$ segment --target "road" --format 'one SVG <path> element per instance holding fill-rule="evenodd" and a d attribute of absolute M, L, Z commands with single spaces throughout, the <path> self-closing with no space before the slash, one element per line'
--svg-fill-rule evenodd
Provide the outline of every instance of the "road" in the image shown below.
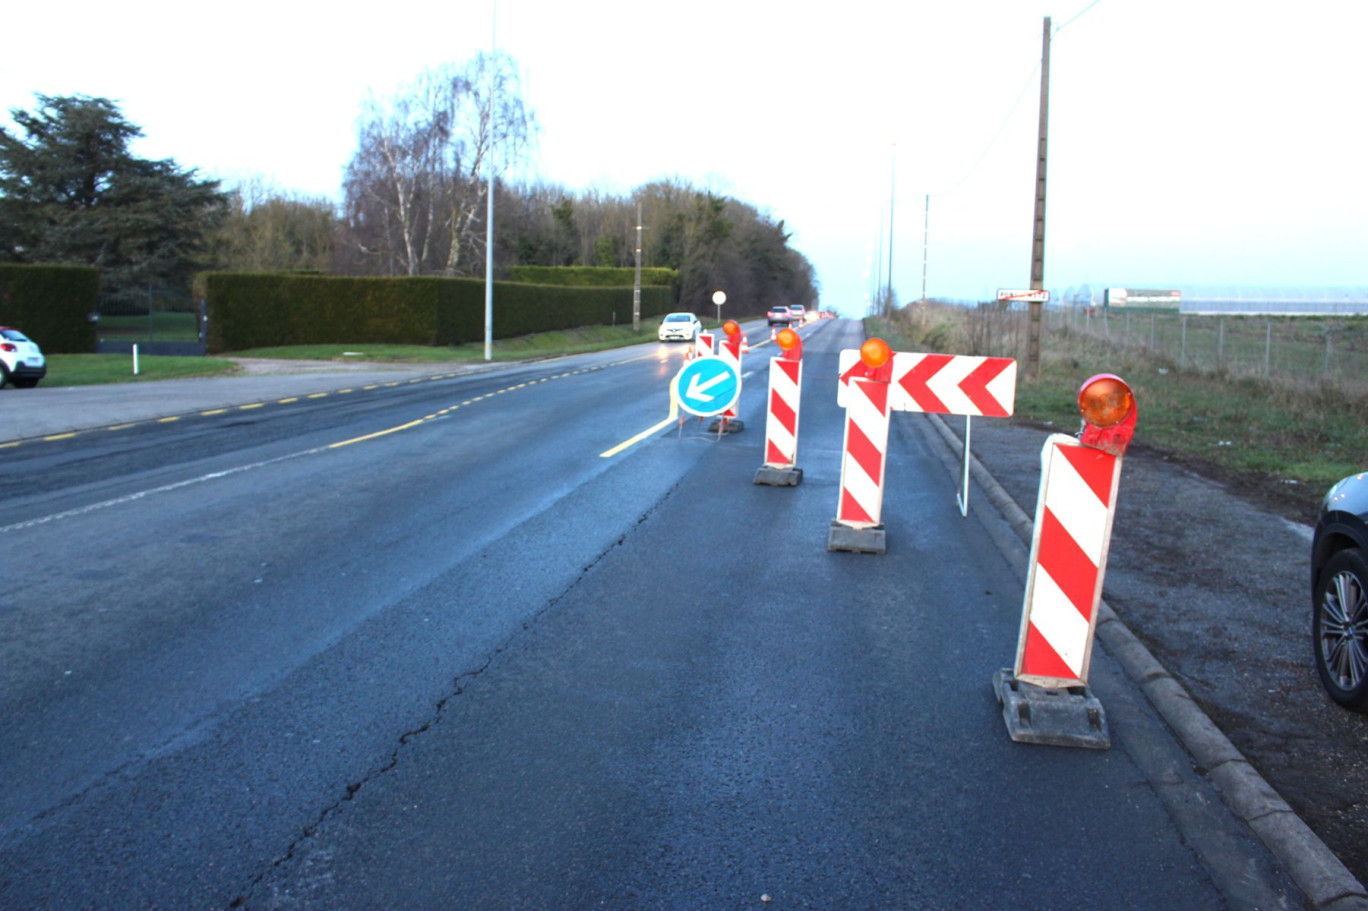
<path fill-rule="evenodd" d="M 1244 826 L 1231 818 L 1132 685 L 1103 652 L 1091 680 L 1107 708 L 1115 746 L 1107 753 L 1021 746 L 1009 741 L 988 678 L 1013 657 L 1021 585 L 976 518 L 960 518 L 944 466 L 918 423 L 898 421 L 889 451 L 886 556 L 827 553 L 839 479 L 842 417 L 835 405 L 836 352 L 859 344 L 859 324 L 838 321 L 807 330 L 799 487 L 753 486 L 763 443 L 763 369 L 747 380 L 743 432 L 719 438 L 687 420 L 606 458 L 604 453 L 663 420 L 684 346 L 639 348 L 27 444 L 6 451 L 0 469 L 5 586 L 0 617 L 0 906 L 9 907 L 783 907 L 1301 907 L 1301 896 Z M 772 352 L 762 346 L 746 362 L 750 372 Z"/>

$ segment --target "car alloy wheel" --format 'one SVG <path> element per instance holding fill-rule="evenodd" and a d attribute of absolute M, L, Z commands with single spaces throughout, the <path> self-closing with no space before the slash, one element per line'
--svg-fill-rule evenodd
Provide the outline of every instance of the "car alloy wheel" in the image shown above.
<path fill-rule="evenodd" d="M 1368 561 L 1361 550 L 1348 549 L 1336 553 L 1323 568 L 1317 587 L 1313 629 L 1317 670 L 1328 693 L 1339 704 L 1361 711 L 1368 710 Z"/>

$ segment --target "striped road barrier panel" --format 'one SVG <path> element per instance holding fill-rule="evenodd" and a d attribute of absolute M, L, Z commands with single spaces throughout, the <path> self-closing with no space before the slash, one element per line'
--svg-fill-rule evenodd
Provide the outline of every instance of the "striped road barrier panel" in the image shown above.
<path fill-rule="evenodd" d="M 1104 749 L 1111 745 L 1104 711 L 1087 684 L 1123 457 L 1135 430 L 1136 410 L 1133 394 L 1125 382 L 1109 374 L 1088 379 L 1078 395 L 1085 426 L 1081 439 L 1059 434 L 1049 436 L 1042 451 L 1042 470 L 1014 669 L 996 672 L 993 682 L 1013 741 Z"/>
<path fill-rule="evenodd" d="M 797 466 L 797 450 L 799 419 L 801 408 L 802 343 L 797 331 L 787 328 L 776 335 L 775 341 L 782 351 L 782 355 L 770 359 L 769 382 L 769 398 L 766 429 L 765 458 L 754 479 L 754 484 L 774 486 L 795 486 L 802 481 L 802 469 Z"/>

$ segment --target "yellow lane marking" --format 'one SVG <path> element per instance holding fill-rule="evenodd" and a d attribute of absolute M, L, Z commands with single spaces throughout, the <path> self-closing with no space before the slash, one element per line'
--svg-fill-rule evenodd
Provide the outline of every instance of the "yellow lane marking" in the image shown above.
<path fill-rule="evenodd" d="M 237 406 L 239 410 L 251 410 L 260 408 L 264 406 L 264 403 L 252 403 L 254 404 L 249 404 Z"/>
<path fill-rule="evenodd" d="M 180 420 L 180 416 L 170 416 L 157 419 L 157 423 L 169 423 L 176 422 Z"/>
<path fill-rule="evenodd" d="M 600 458 L 610 458 L 616 455 L 647 438 L 663 430 L 678 419 L 679 405 L 674 388 L 671 382 L 671 397 L 669 413 L 668 417 L 662 421 L 612 448 L 600 454 Z"/>
<path fill-rule="evenodd" d="M 323 393 L 317 393 L 308 395 L 307 398 L 312 399 L 319 399 L 327 397 L 331 394 L 325 392 Z"/>
<path fill-rule="evenodd" d="M 51 435 L 42 438 L 46 441 L 55 441 L 73 438 L 77 435 L 74 431 L 66 433 Z"/>
<path fill-rule="evenodd" d="M 335 449 L 356 443 L 367 441 L 415 427 L 425 423 L 425 419 L 420 419 L 398 426 L 370 434 L 331 444 L 327 447 L 330 449 Z"/>
<path fill-rule="evenodd" d="M 214 416 L 228 412 L 231 409 L 225 408 L 219 408 L 200 412 L 200 415 L 205 417 Z M 126 426 L 133 426 L 131 425 L 123 425 Z M 112 429 L 116 428 L 107 428 Z"/>
<path fill-rule="evenodd" d="M 278 404 L 287 404 L 294 403 L 299 401 L 299 397 L 290 397 L 286 398 L 278 399 Z"/>
<path fill-rule="evenodd" d="M 114 425 L 104 428 L 108 431 L 115 431 L 132 428 L 132 427 L 139 426 L 135 423 L 126 423 L 124 424 Z"/>

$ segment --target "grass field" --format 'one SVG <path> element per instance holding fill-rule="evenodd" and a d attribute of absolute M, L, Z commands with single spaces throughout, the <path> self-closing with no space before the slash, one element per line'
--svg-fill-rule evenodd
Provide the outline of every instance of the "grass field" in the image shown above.
<path fill-rule="evenodd" d="M 869 320 L 868 333 L 885 338 L 897 350 L 1013 356 L 1020 362 L 1015 419 L 1054 426 L 1072 434 L 1080 425 L 1075 399 L 1081 383 L 1097 373 L 1113 373 L 1125 379 L 1135 392 L 1138 408 L 1136 445 L 1169 453 L 1181 459 L 1235 475 L 1251 486 L 1274 485 L 1301 501 L 1314 504 L 1337 479 L 1368 468 L 1368 384 L 1332 379 L 1302 380 L 1234 374 L 1229 369 L 1182 369 L 1170 358 L 1092 334 L 1052 325 L 1042 338 L 1040 378 L 1025 380 L 1025 335 L 1015 318 L 969 309 L 929 306 L 924 316 L 918 308 L 907 308 L 891 318 Z"/>

